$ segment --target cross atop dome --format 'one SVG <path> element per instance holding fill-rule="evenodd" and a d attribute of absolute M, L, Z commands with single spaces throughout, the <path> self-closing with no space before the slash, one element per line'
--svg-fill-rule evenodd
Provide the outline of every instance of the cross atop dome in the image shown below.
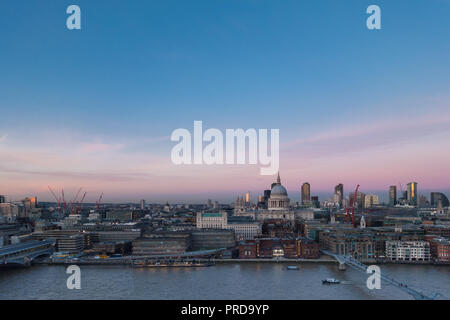
<path fill-rule="evenodd" d="M 279 172 L 278 170 L 277 183 L 277 184 L 281 184 L 281 180 L 280 177 Z"/>

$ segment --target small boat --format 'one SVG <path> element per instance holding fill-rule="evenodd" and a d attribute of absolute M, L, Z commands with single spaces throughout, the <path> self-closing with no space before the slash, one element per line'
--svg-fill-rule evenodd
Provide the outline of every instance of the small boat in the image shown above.
<path fill-rule="evenodd" d="M 323 285 L 324 284 L 339 284 L 340 282 L 341 281 L 333 278 L 326 278 L 328 279 L 322 280 Z"/>
<path fill-rule="evenodd" d="M 299 270 L 299 267 L 297 266 L 287 266 L 287 270 Z"/>

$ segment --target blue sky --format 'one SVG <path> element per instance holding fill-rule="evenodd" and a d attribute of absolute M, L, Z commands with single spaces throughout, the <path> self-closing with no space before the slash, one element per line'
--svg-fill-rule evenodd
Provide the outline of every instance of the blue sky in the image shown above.
<path fill-rule="evenodd" d="M 304 154 L 319 154 L 322 168 L 333 166 L 333 157 L 353 140 L 355 149 L 363 148 L 358 157 L 363 164 L 365 151 L 367 157 L 382 159 L 387 150 L 379 150 L 372 155 L 362 147 L 375 141 L 375 148 L 388 144 L 392 148 L 422 148 L 416 141 L 428 136 L 422 143 L 429 147 L 430 141 L 447 149 L 450 81 L 450 2 L 445 0 L 413 1 L 287 1 L 234 0 L 212 1 L 3 1 L 0 5 L 0 38 L 2 42 L 0 65 L 0 99 L 2 144 L 4 181 L 18 179 L 22 186 L 8 192 L 18 196 L 26 190 L 37 193 L 44 191 L 37 185 L 51 183 L 64 186 L 73 174 L 88 173 L 94 175 L 105 168 L 104 176 L 117 174 L 117 164 L 108 160 L 120 156 L 115 153 L 106 155 L 95 166 L 75 161 L 71 167 L 56 163 L 49 167 L 40 162 L 30 163 L 24 160 L 38 147 L 48 154 L 39 154 L 36 159 L 72 154 L 78 144 L 92 151 L 92 145 L 123 155 L 138 154 L 139 158 L 155 157 L 150 174 L 158 177 L 151 186 L 171 175 L 175 184 L 186 182 L 165 163 L 173 144 L 165 139 L 176 127 L 192 128 L 193 120 L 203 120 L 205 126 L 220 128 L 280 128 L 281 144 L 289 146 L 297 140 L 349 130 L 340 141 L 313 150 L 307 146 L 285 148 L 286 154 L 295 154 L 281 168 L 292 180 L 291 187 L 296 189 L 301 180 L 313 180 L 315 175 L 308 173 L 308 157 L 303 161 Z M 427 188 L 433 188 L 433 174 L 442 179 L 435 183 L 440 188 L 450 188 L 447 177 L 427 170 L 416 175 L 411 167 L 411 172 L 402 172 L 386 185 L 409 179 L 424 180 Z M 66 9 L 69 4 L 78 4 L 82 12 L 82 31 L 70 31 L 65 28 Z M 382 14 L 382 30 L 371 31 L 366 28 L 366 7 L 371 4 L 380 5 Z M 336 175 L 325 173 L 317 182 L 322 191 L 347 178 L 349 167 L 342 165 Z M 385 133 L 371 131 L 359 140 L 350 134 L 387 121 L 391 123 Z M 360 179 L 371 189 L 385 189 L 374 174 Z M 253 176 L 255 171 L 250 170 L 242 191 L 260 189 Z M 397 172 L 408 153 L 405 149 L 388 165 Z M 118 198 L 124 185 L 117 185 L 117 189 L 110 189 L 111 198 Z M 102 177 L 95 177 L 91 187 L 97 192 L 101 187 Z M 226 189 L 219 189 L 218 194 L 230 194 L 230 181 Z M 422 166 L 437 167 L 428 159 L 423 159 Z M 130 174 L 128 165 L 123 165 L 120 174 Z M 128 197 L 138 191 L 127 185 Z M 22 152 L 21 164 L 12 157 Z M 192 170 L 185 178 L 197 176 L 199 172 Z M 295 161 L 306 164 L 299 169 L 294 166 Z M 416 122 L 424 118 L 429 120 L 423 124 Z M 332 155 L 324 151 L 334 149 Z M 233 177 L 240 179 L 242 172 Z"/>

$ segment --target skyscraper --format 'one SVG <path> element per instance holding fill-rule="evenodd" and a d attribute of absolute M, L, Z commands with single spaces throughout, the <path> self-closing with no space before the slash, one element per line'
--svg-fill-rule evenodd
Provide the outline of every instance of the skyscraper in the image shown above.
<path fill-rule="evenodd" d="M 396 186 L 390 186 L 389 191 L 389 202 L 390 206 L 395 206 L 397 203 L 397 191 Z"/>
<path fill-rule="evenodd" d="M 376 205 L 379 205 L 379 200 L 378 196 L 373 194 L 368 194 L 370 195 L 365 195 L 364 200 L 364 208 L 370 208 Z"/>
<path fill-rule="evenodd" d="M 267 207 L 268 201 L 269 197 L 270 199 L 271 190 L 264 190 L 264 202 Z"/>
<path fill-rule="evenodd" d="M 411 182 L 407 184 L 407 201 L 409 205 L 416 206 L 418 205 L 418 199 L 417 182 Z"/>
<path fill-rule="evenodd" d="M 310 192 L 310 184 L 307 182 L 303 183 L 303 184 L 301 188 L 301 204 L 304 205 L 308 205 L 311 203 Z"/>
<path fill-rule="evenodd" d="M 356 208 L 364 208 L 365 203 L 365 199 L 366 195 L 363 193 L 358 191 L 355 202 L 353 199 L 354 197 L 354 193 L 349 193 L 349 197 L 348 198 L 350 203 L 354 202 L 355 209 Z"/>
<path fill-rule="evenodd" d="M 434 207 L 438 207 L 440 201 L 442 207 L 448 207 L 449 205 L 449 201 L 447 197 L 442 193 L 438 192 L 431 192 L 430 201 L 431 206 Z"/>
<path fill-rule="evenodd" d="M 335 186 L 335 190 L 334 194 L 337 196 L 338 202 L 341 208 L 343 205 L 344 193 L 343 184 L 339 183 L 341 184 L 339 184 Z"/>

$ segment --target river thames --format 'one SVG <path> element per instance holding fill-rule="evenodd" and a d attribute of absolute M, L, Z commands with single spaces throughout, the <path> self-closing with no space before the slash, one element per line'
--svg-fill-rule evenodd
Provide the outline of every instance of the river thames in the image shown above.
<path fill-rule="evenodd" d="M 299 270 L 286 270 L 287 264 L 281 263 L 234 263 L 230 264 L 220 264 L 211 267 L 187 268 L 134 268 L 127 266 L 81 266 L 81 290 L 67 290 L 66 280 L 69 276 L 64 266 L 50 265 L 36 265 L 29 268 L 0 269 L 0 299 L 180 299 L 223 299 L 228 300 L 253 299 L 413 299 L 409 295 L 397 288 L 382 281 L 381 290 L 369 290 L 366 286 L 367 275 L 349 268 L 345 271 L 339 271 L 336 264 L 326 264 L 306 263 L 299 265 Z M 411 287 L 429 295 L 435 292 L 440 292 L 439 299 L 450 299 L 450 266 L 400 265 L 381 265 L 381 272 L 407 284 Z M 342 282 L 336 285 L 323 285 L 320 280 L 331 277 L 338 279 Z"/>

